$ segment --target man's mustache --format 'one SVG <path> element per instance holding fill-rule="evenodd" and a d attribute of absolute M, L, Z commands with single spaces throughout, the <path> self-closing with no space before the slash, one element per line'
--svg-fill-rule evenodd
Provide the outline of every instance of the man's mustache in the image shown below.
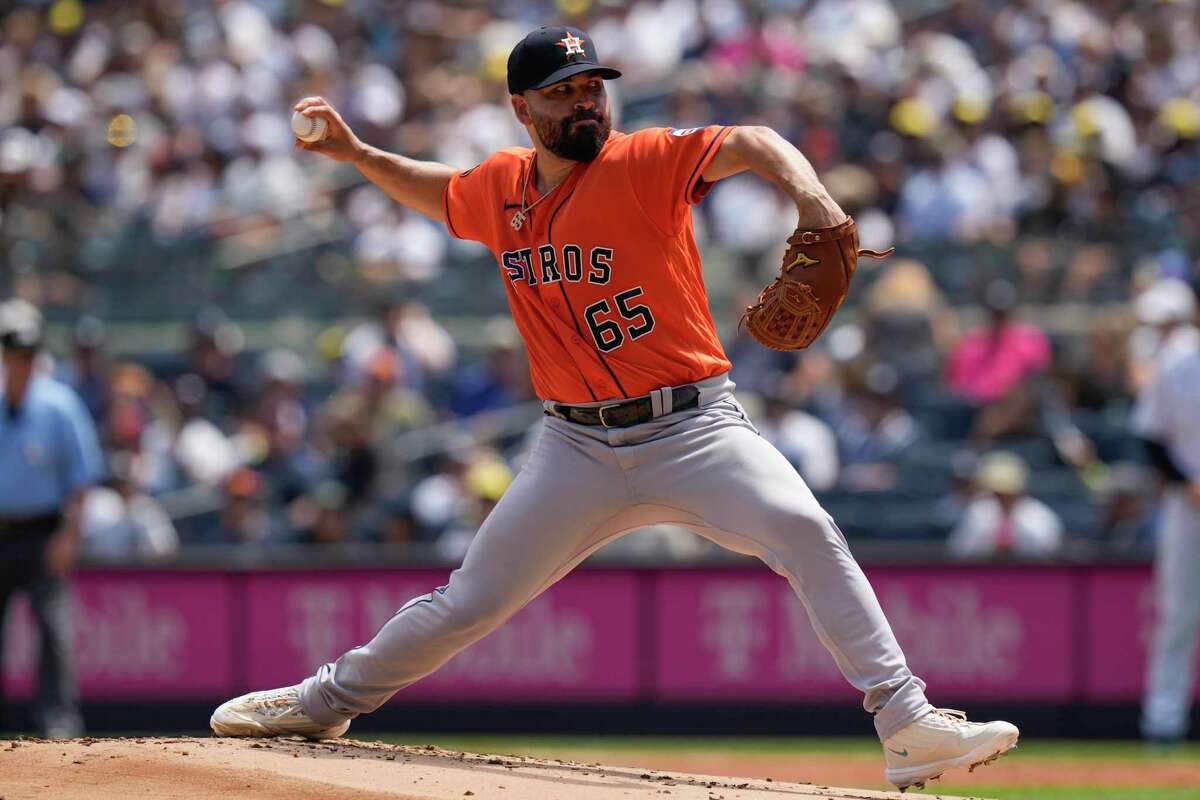
<path fill-rule="evenodd" d="M 594 112 L 581 112 L 568 119 L 567 124 L 568 126 L 580 121 L 593 121 L 603 125 L 604 121 L 604 115 Z"/>

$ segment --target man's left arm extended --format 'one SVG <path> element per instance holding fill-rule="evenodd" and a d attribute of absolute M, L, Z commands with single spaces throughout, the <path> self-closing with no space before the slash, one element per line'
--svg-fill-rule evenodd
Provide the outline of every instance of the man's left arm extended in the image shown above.
<path fill-rule="evenodd" d="M 799 150 L 772 129 L 764 126 L 740 126 L 733 129 L 721 144 L 720 149 L 703 173 L 703 181 L 713 182 L 748 170 L 776 185 L 792 198 L 799 212 L 799 226 L 807 228 L 833 227 L 844 221 L 847 216 L 821 183 L 812 165 Z"/>

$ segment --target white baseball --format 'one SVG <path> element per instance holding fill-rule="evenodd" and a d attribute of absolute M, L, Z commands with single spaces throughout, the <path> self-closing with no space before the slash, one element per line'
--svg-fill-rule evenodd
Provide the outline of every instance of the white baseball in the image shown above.
<path fill-rule="evenodd" d="M 327 128 L 326 120 L 318 116 L 309 117 L 294 111 L 291 121 L 292 130 L 298 139 L 305 142 L 317 142 L 324 138 Z"/>

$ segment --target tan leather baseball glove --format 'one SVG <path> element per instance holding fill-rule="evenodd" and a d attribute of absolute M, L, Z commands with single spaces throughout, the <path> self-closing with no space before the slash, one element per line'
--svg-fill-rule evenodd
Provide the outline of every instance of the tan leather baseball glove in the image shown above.
<path fill-rule="evenodd" d="M 788 240 L 788 248 L 783 259 L 780 276 L 762 290 L 755 304 L 746 309 L 742 321 L 754 339 L 766 347 L 777 350 L 794 350 L 806 348 L 821 334 L 845 299 L 860 255 L 880 260 L 891 254 L 895 248 L 882 252 L 858 249 L 858 231 L 852 218 L 834 227 L 806 230 L 798 228 Z"/>

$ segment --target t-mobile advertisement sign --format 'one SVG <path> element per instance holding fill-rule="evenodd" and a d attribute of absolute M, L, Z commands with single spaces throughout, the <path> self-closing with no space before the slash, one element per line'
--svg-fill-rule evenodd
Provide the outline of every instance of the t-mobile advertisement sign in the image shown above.
<path fill-rule="evenodd" d="M 499 628 L 455 656 L 438 671 L 403 692 L 403 701 L 590 700 L 628 699 L 636 692 L 636 573 L 591 570 L 573 575 L 530 603 Z M 444 615 L 447 600 L 434 590 L 448 579 L 446 571 L 325 572 L 260 574 L 249 580 L 246 637 L 252 652 L 246 677 L 251 687 L 270 687 L 295 683 L 313 673 L 318 666 L 367 641 L 394 615 Z M 409 610 L 397 611 L 416 598 Z"/>
<path fill-rule="evenodd" d="M 88 699 L 207 699 L 227 693 L 232 685 L 235 666 L 231 623 L 234 613 L 230 579 L 221 573 L 95 571 L 77 575 L 73 582 L 73 629 L 74 657 L 82 695 Z M 32 696 L 37 672 L 38 648 L 35 622 L 27 600 L 18 594 L 8 613 L 3 652 L 6 692 L 20 700 Z"/>
<path fill-rule="evenodd" d="M 765 569 L 585 570 L 573 573 L 431 675 L 401 692 L 403 702 L 603 701 L 855 703 L 859 699 L 814 631 L 807 612 L 786 581 Z M 246 690 L 293 684 L 350 648 L 365 643 L 408 602 L 447 582 L 446 570 L 202 572 L 96 570 L 74 578 L 74 644 L 82 694 L 90 700 L 189 699 L 219 700 Z M 1136 702 L 1140 696 L 1153 617 L 1150 571 L 1144 567 L 1094 568 L 938 567 L 869 568 L 868 575 L 913 671 L 927 681 L 933 701 Z M 37 670 L 36 629 L 27 603 L 19 598 L 8 614 L 3 660 L 7 693 L 18 700 L 31 696 Z M 857 639 L 840 654 L 846 665 L 870 657 L 871 642 Z"/>
<path fill-rule="evenodd" d="M 1070 697 L 1073 684 L 1071 574 L 1068 570 L 956 569 L 900 569 L 870 570 L 870 579 L 912 670 L 927 681 L 936 700 L 959 698 L 1062 701 Z M 742 570 L 663 572 L 658 585 L 658 623 L 663 645 L 658 663 L 656 696 L 676 701 L 747 700 L 790 702 L 852 701 L 857 697 L 815 632 L 805 607 L 786 582 L 767 572 Z M 850 676 L 879 652 L 879 645 L 864 636 L 843 647 L 840 654 Z M 832 626 L 844 609 L 834 606 L 827 611 Z"/>
<path fill-rule="evenodd" d="M 1089 701 L 1116 703 L 1140 700 L 1145 679 L 1147 655 L 1152 645 L 1156 619 L 1154 586 L 1146 570 L 1134 567 L 1114 567 L 1089 570 L 1087 574 L 1086 613 L 1086 629 L 1081 631 L 1080 640 L 1086 646 L 1086 654 L 1083 660 L 1084 692 Z M 1200 662 L 1200 641 L 1190 663 Z M 1196 683 L 1195 694 L 1200 699 L 1200 683 Z"/>

